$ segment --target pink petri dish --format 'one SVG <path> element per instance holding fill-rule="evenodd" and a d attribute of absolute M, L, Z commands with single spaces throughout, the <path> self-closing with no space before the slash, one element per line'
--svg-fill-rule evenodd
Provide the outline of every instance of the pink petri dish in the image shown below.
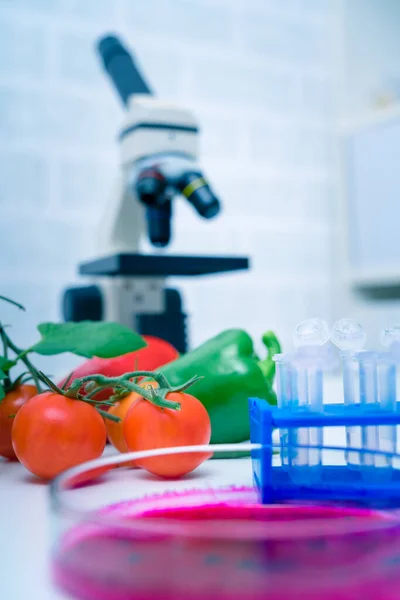
<path fill-rule="evenodd" d="M 174 481 L 156 478 L 141 470 L 128 468 L 113 468 L 139 456 L 132 454 L 108 458 L 75 468 L 56 479 L 51 488 L 54 532 L 51 560 L 54 584 L 70 597 L 79 600 L 285 600 L 398 600 L 400 596 L 400 521 L 397 514 L 337 504 L 299 504 L 261 505 L 252 483 L 251 459 L 218 460 L 217 446 L 209 446 L 190 451 L 213 451 L 215 459 L 208 461 L 186 478 Z M 224 454 L 237 451 L 237 446 L 223 446 Z M 92 469 L 99 469 L 100 477 L 91 480 Z M 171 449 L 163 453 L 178 454 L 183 449 Z"/>

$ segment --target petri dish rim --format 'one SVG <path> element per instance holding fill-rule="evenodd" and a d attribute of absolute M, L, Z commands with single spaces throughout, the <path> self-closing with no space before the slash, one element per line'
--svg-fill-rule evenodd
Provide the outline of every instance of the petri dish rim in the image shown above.
<path fill-rule="evenodd" d="M 280 539 L 309 538 L 329 535 L 333 537 L 391 529 L 400 528 L 400 511 L 383 511 L 368 509 L 349 508 L 339 504 L 335 506 L 310 501 L 308 505 L 303 503 L 296 504 L 264 505 L 269 511 L 278 511 L 293 510 L 294 505 L 299 511 L 305 511 L 313 505 L 332 515 L 337 510 L 345 512 L 346 516 L 333 518 L 305 519 L 282 522 L 276 521 L 254 522 L 238 519 L 214 520 L 212 529 L 204 528 L 204 520 L 190 522 L 186 521 L 183 529 L 181 520 L 172 518 L 150 517 L 143 518 L 144 510 L 130 516 L 121 516 L 118 512 L 124 505 L 131 506 L 149 500 L 165 496 L 168 490 L 162 493 L 151 493 L 93 510 L 84 510 L 70 504 L 65 498 L 66 492 L 70 491 L 68 484 L 74 478 L 104 467 L 122 466 L 138 459 L 184 453 L 211 452 L 216 453 L 253 452 L 268 448 L 273 451 L 281 448 L 280 444 L 265 445 L 252 443 L 244 444 L 222 444 L 176 447 L 114 455 L 87 462 L 67 470 L 55 478 L 50 484 L 50 498 L 52 511 L 82 521 L 88 526 L 111 527 L 124 532 L 166 535 L 204 539 L 236 539 L 241 538 Z M 349 451 L 400 460 L 400 455 L 390 452 L 335 446 L 311 446 L 299 444 L 291 447 L 298 449 L 318 449 L 331 452 L 340 452 Z M 177 498 L 193 491 L 210 493 L 210 488 L 189 488 L 188 490 L 168 491 Z M 244 487 L 228 485 L 216 488 L 218 493 L 226 493 L 230 490 L 244 491 Z M 172 479 L 165 479 L 166 484 L 172 483 Z M 109 515 L 111 507 L 116 514 Z"/>

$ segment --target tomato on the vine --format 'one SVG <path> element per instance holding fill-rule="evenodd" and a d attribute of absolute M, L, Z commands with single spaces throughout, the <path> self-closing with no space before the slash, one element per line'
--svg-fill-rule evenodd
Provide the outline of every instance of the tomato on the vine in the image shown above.
<path fill-rule="evenodd" d="M 37 390 L 34 385 L 22 384 L 10 390 L 0 403 L 0 456 L 7 458 L 14 461 L 16 457 L 12 444 L 12 438 L 11 434 L 14 418 L 14 417 L 25 403 L 36 394 Z"/>
<path fill-rule="evenodd" d="M 15 453 L 20 462 L 32 473 L 44 479 L 51 479 L 65 470 L 86 461 L 100 457 L 104 449 L 106 441 L 106 428 L 102 417 L 93 406 L 83 401 L 71 398 L 52 392 L 46 392 L 35 396 L 20 409 L 14 420 L 12 428 L 12 440 Z"/>
<path fill-rule="evenodd" d="M 209 416 L 205 408 L 198 399 L 188 393 L 180 392 L 171 392 L 166 395 L 166 400 L 180 403 L 180 411 L 169 408 L 161 408 L 142 398 L 134 398 L 123 422 L 123 433 L 129 451 L 140 451 L 178 446 L 203 445 L 210 443 L 211 433 L 211 425 Z M 155 457 L 138 460 L 135 464 L 156 475 L 164 477 L 180 477 L 194 470 L 212 454 L 195 452 L 176 455 Z"/>

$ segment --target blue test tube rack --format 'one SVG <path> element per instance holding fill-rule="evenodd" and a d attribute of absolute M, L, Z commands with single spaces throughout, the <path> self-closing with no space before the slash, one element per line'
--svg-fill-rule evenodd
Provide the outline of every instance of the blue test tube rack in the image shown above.
<path fill-rule="evenodd" d="M 389 350 L 385 352 L 364 351 L 366 336 L 361 325 L 350 319 L 343 319 L 335 323 L 329 334 L 327 323 L 320 319 L 310 319 L 297 326 L 294 336 L 296 352 L 276 356 L 278 407 L 271 406 L 264 400 L 253 398 L 249 399 L 251 442 L 262 445 L 252 453 L 254 481 L 264 504 L 286 500 L 343 501 L 372 506 L 400 506 L 400 457 L 397 453 L 397 427 L 400 423 L 400 404 L 396 397 L 396 380 L 400 358 L 400 327 L 383 331 L 382 342 Z M 343 404 L 325 404 L 323 397 L 323 373 L 332 367 L 333 362 L 329 355 L 328 339 L 340 349 L 343 374 Z M 324 429 L 341 426 L 346 431 L 346 444 L 335 452 L 335 461 L 325 460 L 327 450 L 324 446 Z M 279 431 L 280 464 L 276 464 L 272 434 L 275 429 Z"/>
<path fill-rule="evenodd" d="M 339 427 L 395 426 L 400 425 L 400 402 L 397 402 L 396 411 L 384 411 L 378 406 L 369 406 L 367 411 L 360 403 L 349 407 L 339 404 L 325 404 L 321 413 L 308 408 L 295 409 L 272 407 L 264 399 L 249 398 L 251 442 L 262 446 L 252 452 L 253 479 L 263 504 L 271 504 L 286 501 L 339 501 L 378 507 L 398 507 L 400 503 L 400 456 L 389 453 L 379 455 L 388 458 L 386 467 L 372 467 L 372 477 L 365 477 L 365 470 L 351 468 L 346 462 L 347 447 L 343 447 L 343 465 L 321 465 L 318 481 L 314 476 L 307 482 L 304 477 L 299 481 L 296 475 L 296 467 L 291 467 L 284 464 L 274 465 L 273 440 L 273 433 L 275 429 L 288 431 L 287 446 L 280 444 L 282 454 L 290 453 L 293 448 L 296 453 L 296 447 L 291 445 L 291 439 L 298 440 L 298 429 L 314 428 Z M 365 453 L 364 449 L 356 449 L 353 453 Z M 380 471 L 383 477 L 375 476 L 376 470 Z"/>

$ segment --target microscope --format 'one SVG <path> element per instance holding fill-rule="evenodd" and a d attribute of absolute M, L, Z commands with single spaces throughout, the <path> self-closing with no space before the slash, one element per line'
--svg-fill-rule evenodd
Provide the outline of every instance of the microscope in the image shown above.
<path fill-rule="evenodd" d="M 173 205 L 179 199 L 185 199 L 202 219 L 212 219 L 220 213 L 221 204 L 197 162 L 199 128 L 194 116 L 190 111 L 165 102 L 155 97 L 126 48 L 117 37 L 109 35 L 99 40 L 97 47 L 103 66 L 112 81 L 125 109 L 125 117 L 119 137 L 120 160 L 121 168 L 112 194 L 100 222 L 97 237 L 99 258 L 79 265 L 79 273 L 93 280 L 89 285 L 66 289 L 63 296 L 63 316 L 66 321 L 101 320 L 120 322 L 144 335 L 153 335 L 169 341 L 181 354 L 188 350 L 186 319 L 181 296 L 178 290 L 167 287 L 167 278 L 171 276 L 189 277 L 248 269 L 249 261 L 247 257 L 177 256 L 162 254 L 160 250 L 167 247 L 172 237 Z M 158 252 L 154 254 L 141 253 L 141 243 L 145 237 Z"/>

